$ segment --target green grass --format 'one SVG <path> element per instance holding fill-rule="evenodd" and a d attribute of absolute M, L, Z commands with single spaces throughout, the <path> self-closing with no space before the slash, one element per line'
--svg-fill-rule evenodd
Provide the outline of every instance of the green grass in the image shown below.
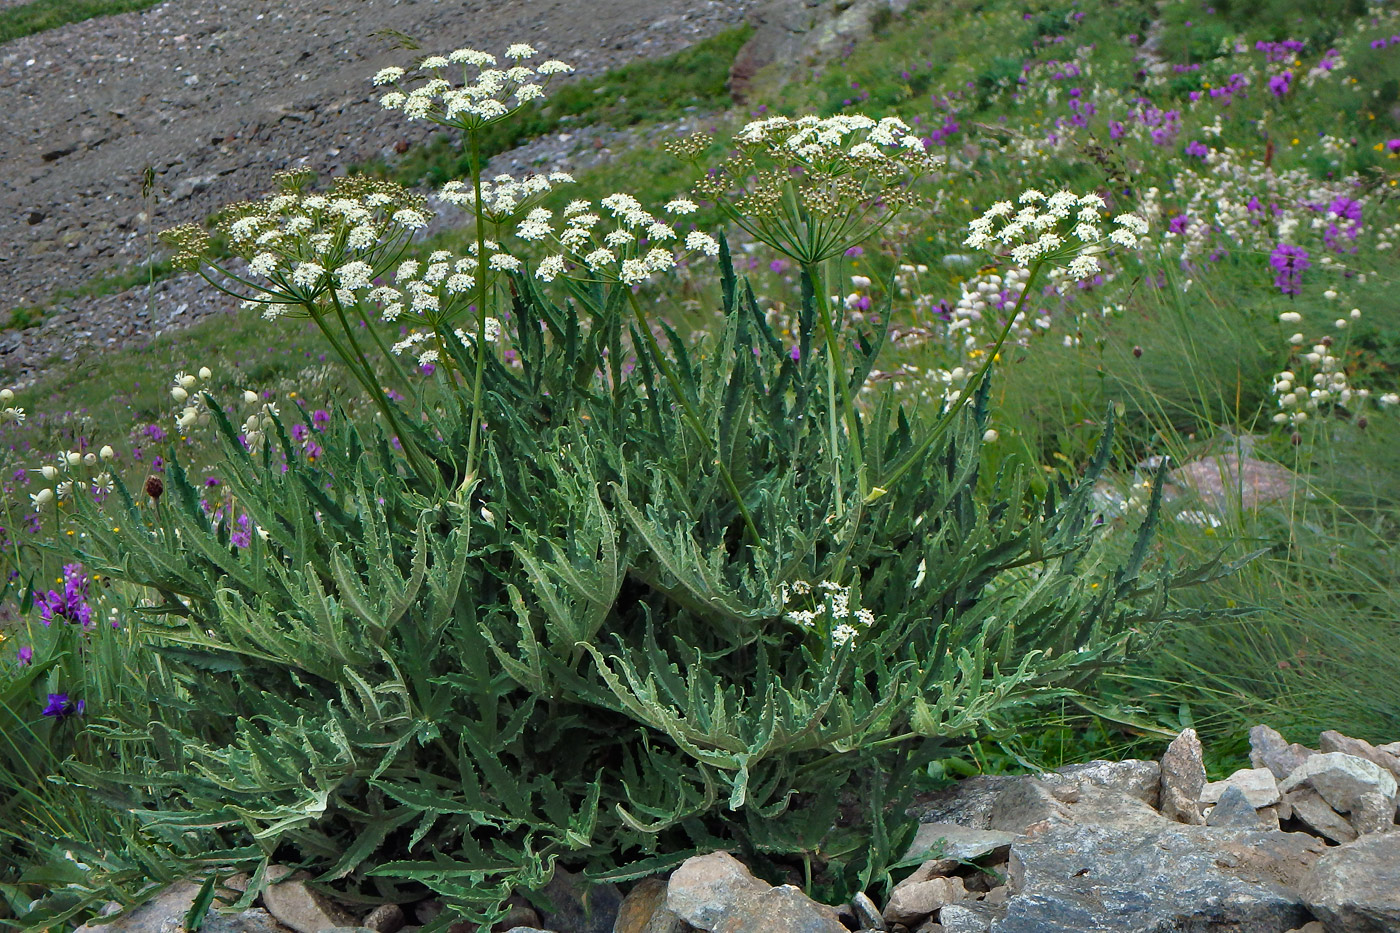
<path fill-rule="evenodd" d="M 163 0 L 31 0 L 21 5 L 0 10 L 0 43 L 6 42 L 70 24 L 98 17 L 142 10 L 155 5 Z"/>

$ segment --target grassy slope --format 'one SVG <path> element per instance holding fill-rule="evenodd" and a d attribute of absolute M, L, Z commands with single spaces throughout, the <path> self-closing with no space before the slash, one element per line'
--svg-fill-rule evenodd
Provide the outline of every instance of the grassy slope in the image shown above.
<path fill-rule="evenodd" d="M 155 5 L 162 0 L 30 0 L 26 3 L 0 10 L 0 43 L 27 36 L 93 18 L 145 9 Z"/>

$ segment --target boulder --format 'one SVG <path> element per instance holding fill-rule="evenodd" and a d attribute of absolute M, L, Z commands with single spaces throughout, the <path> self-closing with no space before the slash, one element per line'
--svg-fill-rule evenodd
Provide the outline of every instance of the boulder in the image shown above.
<path fill-rule="evenodd" d="M 1283 799 L 1290 807 L 1294 818 L 1316 833 L 1338 843 L 1346 843 L 1356 840 L 1358 832 L 1310 787 L 1300 787 L 1299 789 L 1286 793 Z"/>
<path fill-rule="evenodd" d="M 1249 735 L 1251 747 L 1250 761 L 1254 768 L 1269 768 L 1278 780 L 1286 779 L 1305 759 L 1318 753 L 1297 743 L 1289 744 L 1280 733 L 1265 725 L 1258 725 L 1251 728 Z"/>
<path fill-rule="evenodd" d="M 1054 794 L 1051 786 L 1036 778 L 1021 778 L 1005 787 L 997 797 L 992 809 L 988 825 L 990 829 L 1007 833 L 1018 834 L 1026 832 L 1028 828 L 1048 821 L 1069 819 L 1069 805 Z"/>
<path fill-rule="evenodd" d="M 1052 785 L 1067 782 L 1082 784 L 1086 782 L 1139 799 L 1150 806 L 1157 807 L 1159 802 L 1161 765 L 1154 761 L 1131 759 L 1117 762 L 1099 760 L 1062 767 L 1052 773 L 1039 775 L 1040 780 Z"/>
<path fill-rule="evenodd" d="M 1347 821 L 1359 835 L 1389 831 L 1395 828 L 1396 805 L 1395 800 L 1378 793 L 1365 793 L 1360 796 L 1356 807 L 1348 814 Z"/>
<path fill-rule="evenodd" d="M 771 888 L 746 901 L 742 906 L 723 917 L 712 929 L 712 933 L 847 933 L 846 927 L 837 919 L 837 913 L 833 908 L 813 902 L 798 888 L 791 884 Z"/>
<path fill-rule="evenodd" d="M 724 918 L 742 912 L 749 903 L 771 889 L 769 884 L 754 877 L 742 863 L 724 851 L 689 858 L 672 873 L 668 881 L 665 906 L 684 921 L 702 930 L 713 931 Z"/>
<path fill-rule="evenodd" d="M 1006 851 L 1014 837 L 1011 832 L 968 828 L 955 823 L 920 823 L 915 836 L 903 858 L 904 860 L 932 856 L 939 860 L 967 861 L 1001 850 Z"/>
<path fill-rule="evenodd" d="M 1393 808 L 1397 792 L 1397 782 L 1389 772 L 1373 762 L 1340 751 L 1311 756 L 1281 783 L 1280 790 L 1288 792 L 1303 786 L 1310 786 L 1336 811 L 1350 813 L 1361 805 L 1362 794 L 1377 793 L 1389 799 Z"/>
<path fill-rule="evenodd" d="M 950 904 L 940 910 L 938 922 L 943 933 L 986 933 L 991 929 L 996 915 L 979 904 Z"/>
<path fill-rule="evenodd" d="M 1206 781 L 1202 747 L 1195 729 L 1185 729 L 1171 742 L 1161 761 L 1160 810 L 1164 816 L 1183 823 L 1199 825 L 1205 823 L 1200 806 L 1200 797 Z"/>
<path fill-rule="evenodd" d="M 1391 933 L 1400 928 L 1400 834 L 1388 833 L 1368 836 L 1353 843 L 1332 849 L 1320 858 L 1302 883 L 1300 889 L 1309 909 L 1322 921 L 1329 933 Z"/>
<path fill-rule="evenodd" d="M 1225 511 L 1234 506 L 1250 511 L 1270 502 L 1287 499 L 1295 489 L 1296 475 L 1282 466 L 1231 451 L 1187 463 L 1169 473 L 1167 479 L 1167 496 L 1169 500 L 1182 491 L 1192 491 L 1205 503 L 1220 511 Z"/>
<path fill-rule="evenodd" d="M 1320 855 L 1325 845 L 1307 834 L 1254 830 L 1233 830 L 1165 823 L 1155 830 L 1055 822 L 1041 835 L 1020 838 L 1012 845 L 1008 884 L 1011 893 L 1004 917 L 993 924 L 994 933 L 1158 933 L 1169 930 L 1230 930 L 1236 933 L 1282 933 L 1311 919 L 1293 887 Z"/>
<path fill-rule="evenodd" d="M 1269 768 L 1240 769 L 1222 781 L 1206 783 L 1202 789 L 1200 801 L 1203 805 L 1217 803 L 1227 788 L 1232 786 L 1238 788 L 1256 809 L 1276 804 L 1281 796 L 1277 779 Z"/>
<path fill-rule="evenodd" d="M 76 933 L 180 933 L 185 915 L 192 907 L 201 885 L 192 881 L 178 881 L 165 888 L 149 900 L 109 923 L 86 923 L 76 929 Z M 115 909 L 120 909 L 120 905 L 108 905 Z"/>
<path fill-rule="evenodd" d="M 1400 758 L 1390 752 L 1378 748 L 1363 740 L 1351 738 L 1335 731 L 1329 730 L 1321 733 L 1319 740 L 1319 750 L 1323 753 L 1338 752 L 1368 760 L 1389 772 L 1400 783 Z"/>
<path fill-rule="evenodd" d="M 917 795 L 909 814 L 924 822 L 956 823 L 967 827 L 989 829 L 992 810 L 998 797 L 1008 786 L 1023 779 L 1018 777 L 994 775 L 974 775 L 942 790 Z"/>

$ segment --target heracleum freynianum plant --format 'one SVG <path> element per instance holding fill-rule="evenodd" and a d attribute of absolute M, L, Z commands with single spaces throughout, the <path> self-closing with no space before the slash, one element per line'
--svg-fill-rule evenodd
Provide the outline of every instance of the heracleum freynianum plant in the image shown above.
<path fill-rule="evenodd" d="M 257 895 L 271 861 L 309 866 L 320 881 L 368 902 L 432 890 L 451 908 L 431 928 L 461 917 L 489 921 L 507 894 L 539 888 L 558 864 L 616 881 L 662 871 L 696 851 L 729 846 L 787 861 L 840 892 L 884 881 L 907 828 L 896 802 L 918 768 L 1041 701 L 1077 689 L 1167 613 L 1167 578 L 1143 576 L 1151 519 L 1125 559 L 1115 563 L 1097 546 L 1089 489 L 1107 458 L 1107 438 L 1085 480 L 1038 503 L 1015 474 L 996 477 L 990 501 L 976 496 L 987 383 L 933 414 L 907 410 L 886 393 L 863 409 L 851 403 L 880 353 L 883 332 L 851 332 L 825 302 L 822 264 L 915 195 L 908 183 L 928 168 L 897 121 L 847 118 L 756 124 L 738 138 L 747 151 L 811 132 L 800 170 L 735 198 L 722 170 L 705 186 L 742 229 L 804 263 L 798 352 L 771 333 L 756 295 L 736 278 L 722 239 L 676 231 L 625 194 L 551 213 L 538 196 L 568 179 L 482 179 L 480 170 L 443 193 L 472 214 L 476 236 L 468 255 L 412 256 L 412 233 L 429 220 L 421 197 L 385 182 L 342 178 L 321 195 L 293 175 L 268 199 L 231 208 L 222 229 L 243 265 L 210 268 L 201 229 L 176 230 L 180 258 L 273 319 L 296 315 L 315 322 L 370 398 L 378 423 L 338 422 L 314 463 L 295 454 L 288 417 L 264 405 L 240 429 L 209 394 L 192 395 L 180 418 L 218 433 L 227 493 L 250 527 L 212 520 L 181 466 L 173 461 L 157 506 L 119 486 L 106 511 L 75 495 L 87 566 L 153 594 L 145 630 L 156 657 L 129 706 L 88 711 L 94 728 L 128 750 L 126 769 L 74 768 L 69 776 L 140 818 L 144 858 L 189 869 L 234 865 L 254 873 L 242 905 Z M 568 66 L 525 67 L 534 50 L 513 45 L 509 69 L 471 49 L 419 62 L 420 85 L 397 68 L 379 72 L 385 106 L 462 130 L 473 155 L 479 128 L 539 94 L 537 79 Z M 698 350 L 646 314 L 636 290 L 677 262 L 671 243 L 716 260 L 724 326 Z M 1031 270 L 1099 248 L 1099 199 L 1031 194 L 992 245 L 1021 246 Z M 410 375 L 398 363 L 404 353 L 437 367 L 431 379 Z M 382 385 L 387 377 L 409 400 L 398 405 Z"/>

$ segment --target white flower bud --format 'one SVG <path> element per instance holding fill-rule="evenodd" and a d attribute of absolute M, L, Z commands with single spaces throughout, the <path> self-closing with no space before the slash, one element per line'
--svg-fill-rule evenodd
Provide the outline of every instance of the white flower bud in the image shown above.
<path fill-rule="evenodd" d="M 257 402 L 258 398 L 257 394 L 254 392 L 246 389 L 243 394 L 243 400 L 245 404 L 252 404 Z"/>
<path fill-rule="evenodd" d="M 99 452 L 100 459 L 109 461 L 113 459 L 115 455 L 114 449 L 109 445 L 104 445 Z"/>
<path fill-rule="evenodd" d="M 982 439 L 986 443 L 992 443 L 999 440 L 999 432 L 994 429 L 989 429 L 985 431 Z"/>
<path fill-rule="evenodd" d="M 179 386 L 176 386 L 171 389 L 171 394 L 176 402 L 185 402 L 188 398 L 188 392 L 183 388 Z"/>
<path fill-rule="evenodd" d="M 95 453 L 90 452 L 85 454 L 83 458 L 85 464 L 91 466 L 96 464 L 98 459 Z"/>
<path fill-rule="evenodd" d="M 81 453 L 76 451 L 72 451 L 67 454 L 67 462 L 70 467 L 75 467 L 81 464 L 83 459 Z"/>
<path fill-rule="evenodd" d="M 15 396 L 12 390 L 8 389 L 0 390 L 0 402 L 7 405 L 13 401 Z"/>
<path fill-rule="evenodd" d="M 207 367 L 201 367 L 198 372 L 198 377 L 202 380 L 209 380 L 212 376 L 211 370 Z"/>
<path fill-rule="evenodd" d="M 1279 315 L 1279 320 L 1284 323 L 1288 323 L 1292 324 L 1301 322 L 1302 317 L 1300 313 L 1291 311 L 1287 312 L 1284 312 Z"/>
<path fill-rule="evenodd" d="M 49 465 L 44 465 L 40 470 L 42 476 L 47 480 L 51 482 L 57 479 L 59 472 L 56 467 Z"/>
<path fill-rule="evenodd" d="M 179 377 L 179 384 L 187 389 L 193 388 L 197 383 L 196 377 L 185 374 Z"/>

